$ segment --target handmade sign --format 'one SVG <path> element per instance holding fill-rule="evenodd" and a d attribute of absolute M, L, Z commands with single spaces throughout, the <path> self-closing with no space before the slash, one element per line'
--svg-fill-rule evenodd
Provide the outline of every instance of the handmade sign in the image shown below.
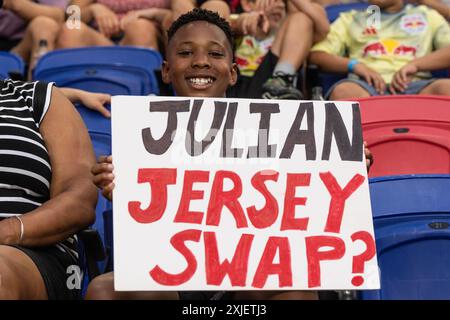
<path fill-rule="evenodd" d="M 151 97 L 116 96 L 112 102 L 112 119 L 113 158 L 116 187 L 113 196 L 115 290 L 202 290 L 307 289 L 373 289 L 380 288 L 359 108 L 358 103 L 344 102 L 231 99 L 219 98 Z"/>

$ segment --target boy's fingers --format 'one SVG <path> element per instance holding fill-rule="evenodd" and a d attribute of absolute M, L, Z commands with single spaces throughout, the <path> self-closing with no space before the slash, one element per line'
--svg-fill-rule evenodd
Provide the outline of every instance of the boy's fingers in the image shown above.
<path fill-rule="evenodd" d="M 112 173 L 105 173 L 107 172 L 99 174 L 98 174 L 94 176 L 93 180 L 94 184 L 98 187 L 103 188 L 107 185 L 113 182 L 113 181 L 115 177 Z"/>
<path fill-rule="evenodd" d="M 370 86 L 374 86 L 372 79 L 370 74 L 365 74 L 367 75 L 364 75 L 365 80 Z"/>
<path fill-rule="evenodd" d="M 109 118 L 111 117 L 109 110 L 105 107 L 104 108 L 103 104 L 101 104 L 97 106 L 96 110 L 104 116 L 104 117 Z"/>
<path fill-rule="evenodd" d="M 400 70 L 399 75 L 400 80 L 404 83 L 406 83 L 408 80 L 407 74 L 405 70 Z"/>
<path fill-rule="evenodd" d="M 112 155 L 100 155 L 97 160 L 97 162 L 105 162 L 112 163 Z"/>
<path fill-rule="evenodd" d="M 112 201 L 112 192 L 116 184 L 112 183 L 106 186 L 102 189 L 102 195 L 109 200 Z"/>
<path fill-rule="evenodd" d="M 111 114 L 109 110 L 105 107 L 102 105 L 100 108 L 99 112 L 104 116 L 107 118 L 111 118 Z"/>
<path fill-rule="evenodd" d="M 104 105 L 106 103 L 109 104 L 111 103 L 111 95 L 107 94 L 101 94 L 101 98 L 103 102 Z"/>
<path fill-rule="evenodd" d="M 93 105 L 93 109 L 97 111 L 103 115 L 104 116 L 108 118 L 110 117 L 110 113 L 108 109 L 105 107 L 104 107 L 103 103 L 99 102 L 97 102 L 97 103 Z"/>
<path fill-rule="evenodd" d="M 112 173 L 114 169 L 114 166 L 110 163 L 103 162 L 95 165 L 92 167 L 91 172 L 92 174 L 97 175 L 103 173 Z"/>

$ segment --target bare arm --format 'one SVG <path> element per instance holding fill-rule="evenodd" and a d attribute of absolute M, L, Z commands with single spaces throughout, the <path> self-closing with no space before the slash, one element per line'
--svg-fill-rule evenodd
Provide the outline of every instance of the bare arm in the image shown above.
<path fill-rule="evenodd" d="M 394 74 L 393 79 L 391 85 L 391 93 L 395 94 L 397 92 L 404 92 L 406 89 L 408 84 L 412 79 L 416 73 L 423 71 L 432 71 L 446 68 L 450 67 L 450 46 L 441 49 L 419 58 L 415 59 L 404 66 Z"/>
<path fill-rule="evenodd" d="M 172 22 L 172 11 L 168 9 L 162 8 L 148 8 L 150 9 L 145 9 L 133 11 L 128 12 L 126 16 L 123 17 L 120 22 L 122 30 L 125 30 L 126 26 L 131 22 L 137 19 L 141 18 L 150 20 L 155 22 L 161 26 L 165 29 L 169 28 Z"/>
<path fill-rule="evenodd" d="M 99 112 L 104 116 L 108 118 L 111 116 L 109 110 L 103 105 L 111 103 L 111 97 L 109 94 L 95 93 L 77 89 L 71 88 L 60 88 L 60 91 L 73 103 L 80 103 L 84 106 L 95 111 Z"/>
<path fill-rule="evenodd" d="M 45 16 L 51 18 L 60 23 L 63 23 L 65 18 L 65 13 L 63 9 L 58 7 L 41 4 L 33 2 L 29 0 L 4 0 L 4 9 L 10 10 L 19 16 L 28 21 L 30 21 L 39 16 Z"/>
<path fill-rule="evenodd" d="M 138 17 L 153 20 L 161 24 L 162 25 L 165 20 L 168 16 L 172 14 L 172 11 L 168 9 L 162 8 L 152 8 L 148 9 L 145 9 L 137 11 L 138 13 Z"/>
<path fill-rule="evenodd" d="M 86 128 L 73 106 L 59 90 L 54 87 L 50 107 L 41 124 L 40 129 L 48 150 L 52 167 L 52 178 L 50 190 L 50 199 L 40 207 L 22 216 L 24 227 L 24 237 L 21 244 L 31 247 L 52 245 L 63 240 L 94 222 L 95 218 L 95 207 L 97 199 L 97 193 L 90 170 L 95 161 L 93 150 Z M 17 219 L 11 218 L 0 221 L 0 244 L 17 244 L 20 233 L 20 226 Z"/>
<path fill-rule="evenodd" d="M 323 71 L 327 72 L 340 73 L 347 73 L 347 66 L 350 59 L 343 57 L 331 54 L 321 51 L 314 51 L 310 53 L 309 59 L 310 63 L 315 64 Z"/>
<path fill-rule="evenodd" d="M 422 71 L 433 71 L 441 69 L 450 68 L 450 46 L 440 49 L 422 57 L 415 59 L 409 63 L 417 67 L 417 72 Z"/>
<path fill-rule="evenodd" d="M 348 63 L 350 59 L 320 51 L 314 51 L 310 53 L 309 61 L 313 64 L 317 64 L 322 71 L 338 73 L 348 73 Z M 385 82 L 380 74 L 376 71 L 370 68 L 363 63 L 359 62 L 354 66 L 353 73 L 357 75 L 371 85 L 381 94 L 385 93 L 386 87 Z"/>
<path fill-rule="evenodd" d="M 294 7 L 298 10 L 304 13 L 309 17 L 310 17 L 314 25 L 314 37 L 313 41 L 315 43 L 324 39 L 327 35 L 329 31 L 330 26 L 326 12 L 324 8 L 320 4 L 313 3 L 308 0 L 288 0 L 288 2 L 293 5 L 288 6 L 288 8 Z"/>

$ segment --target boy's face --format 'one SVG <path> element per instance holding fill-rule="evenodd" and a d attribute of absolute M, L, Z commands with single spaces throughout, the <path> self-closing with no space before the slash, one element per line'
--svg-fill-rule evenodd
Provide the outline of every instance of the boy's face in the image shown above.
<path fill-rule="evenodd" d="M 237 80 L 237 68 L 236 64 L 232 62 L 232 49 L 224 32 L 216 25 L 203 21 L 195 21 L 182 26 L 174 35 L 168 45 L 166 61 L 164 61 L 162 71 L 162 78 L 165 83 L 172 83 L 174 90 L 178 96 L 201 97 L 224 97 L 228 87 L 234 85 Z"/>

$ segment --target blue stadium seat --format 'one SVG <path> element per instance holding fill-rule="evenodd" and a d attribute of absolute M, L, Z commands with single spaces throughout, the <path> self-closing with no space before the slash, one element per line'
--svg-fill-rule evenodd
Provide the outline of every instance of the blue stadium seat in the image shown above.
<path fill-rule="evenodd" d="M 111 135 L 107 134 L 101 132 L 89 131 L 89 133 L 93 146 L 96 158 L 97 158 L 101 155 L 111 155 Z M 103 212 L 111 207 L 111 203 L 103 197 L 99 190 L 98 196 L 98 200 L 96 208 L 96 221 L 92 227 L 97 230 L 100 236 L 103 241 L 104 245 L 106 245 L 104 221 L 103 216 Z M 104 270 L 106 261 L 98 263 L 100 270 Z"/>
<path fill-rule="evenodd" d="M 448 194 L 450 187 L 450 175 L 406 175 L 404 176 L 391 176 L 370 179 L 370 189 L 379 266 L 381 271 L 381 290 L 365 291 L 360 292 L 360 299 L 450 299 L 450 198 Z"/>
<path fill-rule="evenodd" d="M 25 67 L 23 60 L 18 56 L 14 54 L 7 52 L 1 52 L 0 50 L 0 79 L 6 79 L 11 77 L 11 74 L 16 74 L 22 76 L 24 75 Z"/>
<path fill-rule="evenodd" d="M 82 105 L 76 104 L 75 106 L 77 110 L 82 118 L 90 134 L 91 133 L 98 133 L 106 135 L 110 138 L 111 134 L 111 119 L 105 117 L 97 111 L 89 109 Z M 111 110 L 110 105 L 104 105 L 109 110 Z M 102 141 L 104 141 L 104 137 L 102 137 Z"/>
<path fill-rule="evenodd" d="M 154 71 L 160 69 L 162 62 L 162 57 L 157 51 L 144 48 L 117 46 L 109 47 L 92 47 L 56 50 L 48 53 L 41 58 L 33 72 L 33 78 L 37 80 L 54 81 L 57 85 L 82 89 L 97 92 L 109 93 L 113 95 L 146 95 L 159 93 L 158 83 Z"/>

